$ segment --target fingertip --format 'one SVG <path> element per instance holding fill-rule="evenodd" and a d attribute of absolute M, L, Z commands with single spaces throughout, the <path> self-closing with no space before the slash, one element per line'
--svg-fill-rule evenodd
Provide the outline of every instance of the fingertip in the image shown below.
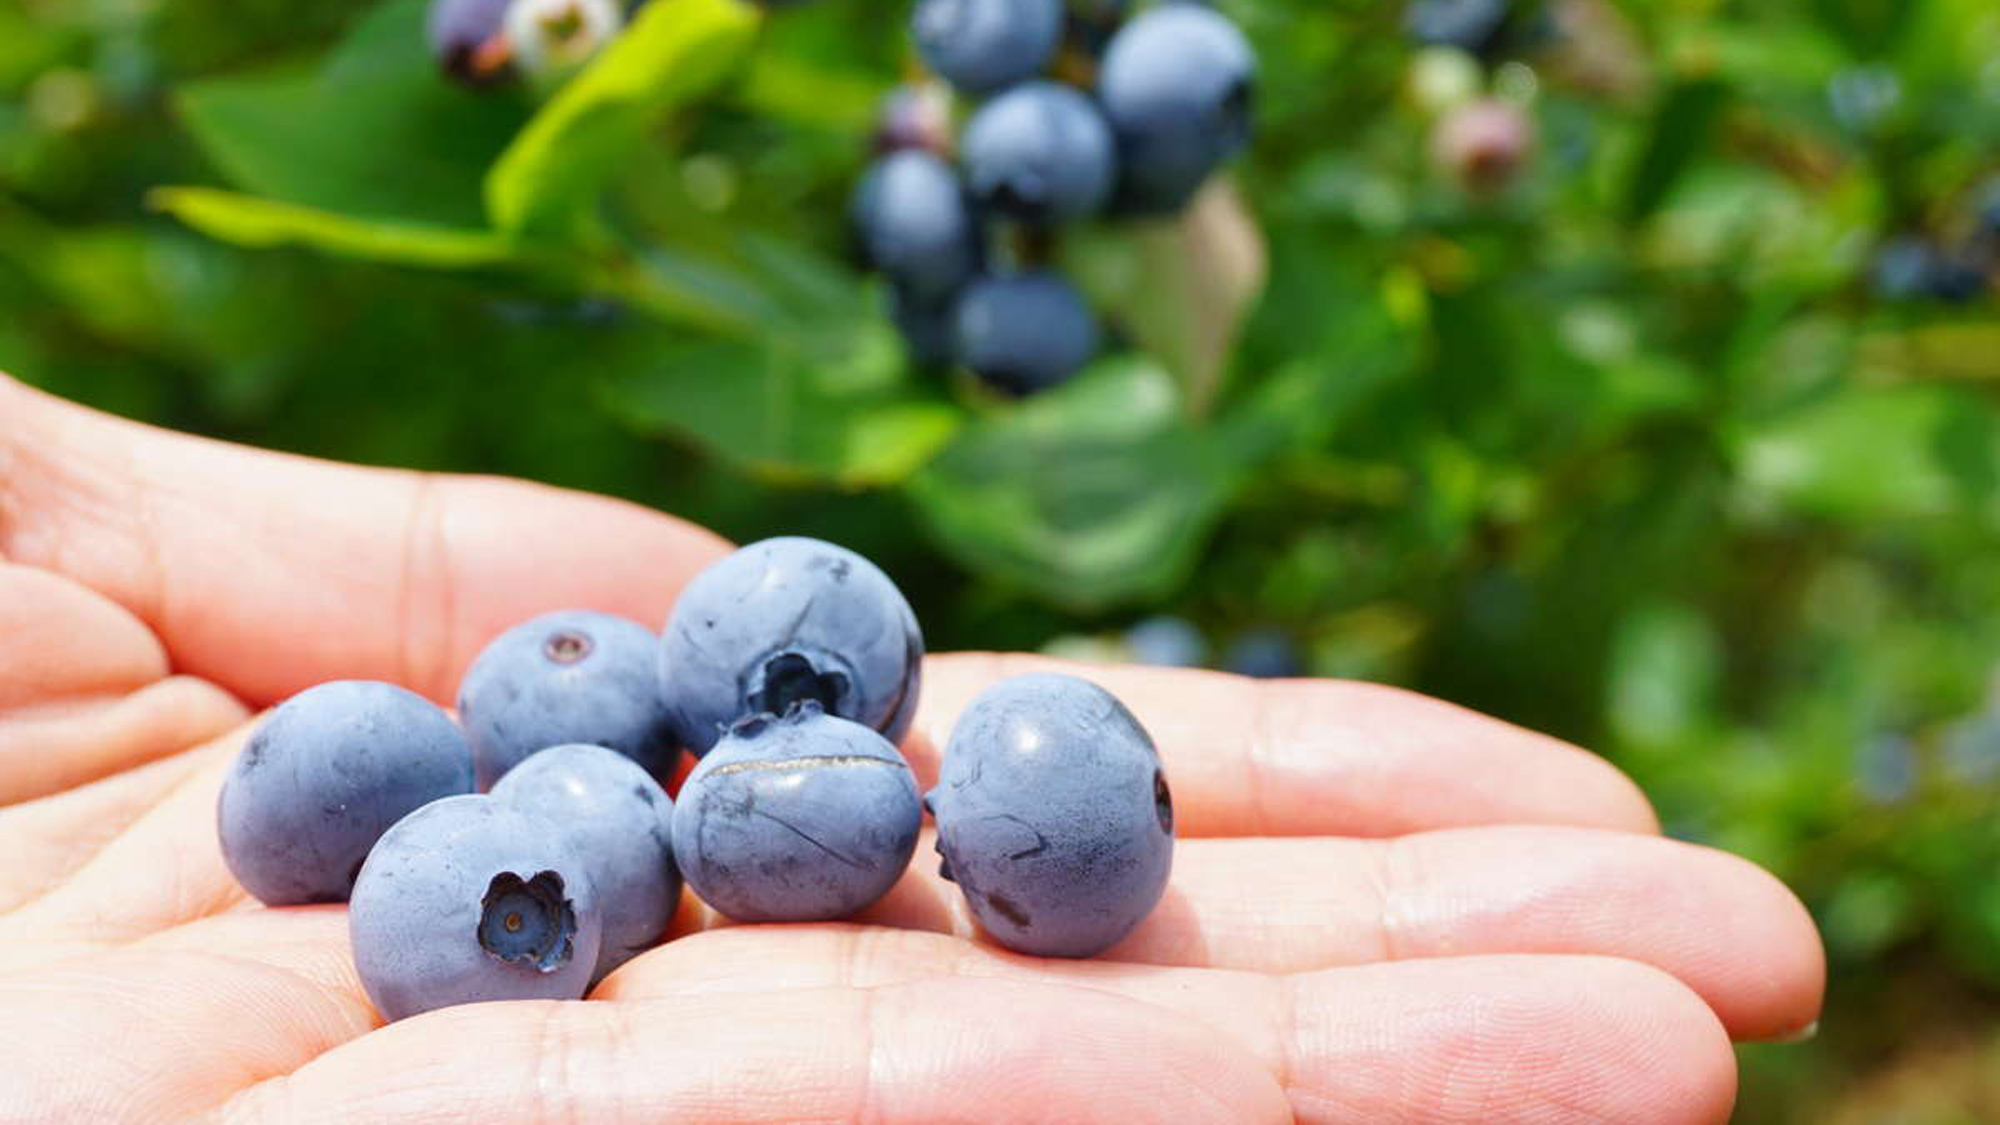
<path fill-rule="evenodd" d="M 1704 999 L 1670 973 L 1640 962 L 1599 957 L 1597 965 L 1578 981 L 1581 994 L 1620 998 L 1599 1008 L 1590 1024 L 1577 1029 L 1580 1037 L 1597 1038 L 1606 1058 L 1619 1067 L 1625 1096 L 1636 1113 L 1618 1120 L 1668 1125 L 1723 1125 L 1732 1117 L 1738 1080 L 1737 1063 L 1729 1031 Z"/>
<path fill-rule="evenodd" d="M 1614 1121 L 1630 1125 L 1719 1125 L 1729 1118 L 1736 1092 L 1736 1063 L 1727 1033 L 1702 999 L 1667 973 L 1634 961 L 1595 956 L 1508 955 L 1393 963 L 1301 975 L 1287 983 L 1292 1104 L 1302 1120 L 1478 1120 L 1489 1125 L 1535 1125 Z"/>
<path fill-rule="evenodd" d="M 1677 977 L 1707 1002 L 1734 1038 L 1760 1039 L 1790 1034 L 1817 1017 L 1825 982 L 1825 959 L 1814 922 L 1793 893 L 1776 877 L 1746 860 L 1714 849 L 1662 838 L 1559 826 L 1512 826 L 1442 832 L 1406 838 L 1394 846 L 1390 943 L 1403 956 L 1437 956 L 1466 951 L 1466 940 L 1480 941 L 1487 950 L 1573 955 L 1608 954 L 1655 966 Z"/>
<path fill-rule="evenodd" d="M 1712 850 L 1720 862 L 1736 869 L 1744 887 L 1745 914 L 1755 916 L 1760 945 L 1770 950 L 1756 962 L 1759 971 L 1742 973 L 1740 983 L 1727 1002 L 1717 1007 L 1735 1039 L 1764 1042 L 1798 1042 L 1812 1037 L 1823 1009 L 1828 970 L 1824 942 L 1809 910 L 1792 889 L 1773 873 L 1744 858 Z"/>

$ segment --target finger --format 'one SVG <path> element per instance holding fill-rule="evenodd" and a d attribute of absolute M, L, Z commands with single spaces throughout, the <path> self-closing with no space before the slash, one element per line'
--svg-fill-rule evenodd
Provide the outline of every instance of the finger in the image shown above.
<path fill-rule="evenodd" d="M 1658 821 L 1638 788 L 1604 760 L 1573 746 L 1451 705 L 1392 688 L 1337 681 L 1268 682 L 1208 672 L 1078 664 L 1027 656 L 961 655 L 927 661 L 921 707 L 906 752 L 925 787 L 935 784 L 940 755 L 958 715 L 977 693 L 998 679 L 1035 671 L 1065 671 L 1098 682 L 1130 707 L 1159 745 L 1174 792 L 1177 829 L 1185 836 L 1333 835 L 1386 836 L 1445 827 L 1501 823 L 1549 823 L 1656 833 Z"/>
<path fill-rule="evenodd" d="M 10 709 L 67 697 L 119 695 L 158 681 L 170 673 L 164 650 L 151 632 L 125 609 L 83 586 L 43 570 L 0 562 L 0 670 L 0 715 Z"/>
<path fill-rule="evenodd" d="M 750 1123 L 843 1120 L 930 1125 L 994 1120 L 1120 1125 L 1131 1122 L 1279 1123 L 1292 1119 L 1275 1077 L 1245 1053 L 1145 1005 L 1111 995 L 1042 984 L 944 982 L 874 990 L 830 989 L 729 998 L 695 997 L 647 1003 L 485 1004 L 439 1010 L 398 1023 L 336 1049 L 289 1076 L 266 1081 L 229 1101 L 221 1116 L 241 1120 L 414 1122 L 450 1119 L 500 1123 L 661 1121 Z"/>
<path fill-rule="evenodd" d="M 179 753 L 62 793 L 0 809 L 0 852 L 9 858 L 0 868 L 0 913 L 17 909 L 25 902 L 55 887 L 161 802 L 216 753 L 215 747 Z"/>
<path fill-rule="evenodd" d="M 171 677 L 122 697 L 71 699 L 0 714 L 0 805 L 56 793 L 174 753 L 216 736 L 248 719 L 248 712 L 231 697 L 206 682 L 189 677 Z"/>
<path fill-rule="evenodd" d="M 160 637 L 176 669 L 206 678 L 260 707 L 325 679 L 376 678 L 405 684 L 441 700 L 452 694 L 459 672 L 494 634 L 540 611 L 572 607 L 602 609 L 658 626 L 679 587 L 727 546 L 706 531 L 629 504 L 517 482 L 348 467 L 171 434 L 76 407 L 0 378 L 0 555 L 67 575 L 132 611 Z"/>
<path fill-rule="evenodd" d="M 1818 1016 L 1825 978 L 1824 955 L 1810 916 L 1783 884 L 1753 865 L 1724 853 L 1654 837 L 1567 828 L 1502 827 L 1454 830 L 1385 841 L 1327 839 L 1184 841 L 1177 847 L 1171 885 L 1151 915 L 1104 958 L 1141 963 L 1292 972 L 1335 966 L 1476 954 L 1561 953 L 1620 957 L 1653 965 L 1684 982 L 1712 1006 L 1734 1036 L 1751 1039 L 1784 1038 Z M 927 851 L 890 895 L 858 917 L 868 923 L 968 936 L 977 932 L 958 886 L 940 880 Z"/>
<path fill-rule="evenodd" d="M 72 958 L 28 972 L 0 976 L 0 1021 L 13 1028 L 33 1027 L 33 1034 L 16 1036 L 0 1057 L 0 1090 L 7 1090 L 6 1109 L 21 1120 L 126 1123 L 198 1120 L 205 1111 L 258 1081 L 294 1070 L 333 1047 L 367 1033 L 378 1021 L 359 990 L 324 978 L 325 956 L 308 956 L 304 947 L 322 947 L 352 964 L 344 949 L 331 943 L 333 930 L 310 916 L 315 910 L 330 916 L 345 937 L 344 907 L 259 912 L 267 922 L 301 920 L 310 923 L 298 941 L 274 940 L 269 949 L 227 945 L 169 949 L 131 948 Z"/>
<path fill-rule="evenodd" d="M 85 857 L 62 880 L 0 918 L 0 948 L 14 965 L 69 956 L 83 951 L 108 949 L 246 903 L 247 896 L 223 863 L 214 824 L 217 791 L 248 729 L 241 729 L 195 752 L 199 764 L 121 831 Z"/>
<path fill-rule="evenodd" d="M 65 578 L 32 568 L 0 563 L 0 712 L 0 806 L 40 797 L 188 748 L 243 720 L 247 712 L 226 694 L 200 680 L 169 676 L 165 652 L 145 626 L 116 604 Z"/>
<path fill-rule="evenodd" d="M 467 1104 L 466 1119 L 615 1119 L 618 1111 L 663 1119 L 742 1121 L 857 1118 L 823 1072 L 790 1073 L 828 1055 L 827 1041 L 802 1035 L 815 1025 L 837 1044 L 871 1043 L 874 1060 L 945 1044 L 1011 1080 L 1006 1099 L 978 1102 L 970 1117 L 935 1104 L 892 1114 L 875 1064 L 868 1096 L 880 1120 L 992 1120 L 1000 1107 L 1058 1105 L 1020 1083 L 1043 1063 L 982 1039 L 981 1029 L 1004 1023 L 1064 1051 L 1069 1033 L 1097 1042 L 1119 1033 L 1092 1024 L 1095 993 L 1149 1006 L 1153 1025 L 1195 1028 L 1209 1057 L 1243 1052 L 1282 1084 L 1297 1120 L 1308 1122 L 1718 1122 L 1727 1119 L 1734 1083 L 1733 1057 L 1715 1016 L 1688 990 L 1659 971 L 1618 959 L 1568 956 L 1465 957 L 1339 968 L 1293 975 L 1027 958 L 937 935 L 859 926 L 756 926 L 681 938 L 630 962 L 598 988 L 598 1003 L 561 1006 L 523 1045 L 508 1039 L 487 1069 L 463 1061 L 488 1057 L 494 1034 L 516 1026 L 493 1004 L 441 1012 L 398 1024 L 230 1104 L 248 1119 L 316 1120 L 320 1099 L 364 1091 L 412 1057 L 429 1060 L 423 1071 L 378 1094 L 411 1115 L 442 1111 L 463 1068 L 499 1074 L 538 1057 L 550 1064 L 527 1075 L 561 1074 L 559 1102 L 506 1081 Z M 349 968 L 328 953 L 347 936 L 338 907 L 228 914 L 147 940 L 146 950 L 221 949 L 359 994 Z M 862 1035 L 823 999 L 899 991 L 964 1021 L 901 1036 L 879 1019 Z M 1148 1121 L 1146 1108 L 1177 1103 L 1149 1068 L 1132 1079 L 1152 1101 L 1119 1110 Z M 1065 989 L 1051 1011 L 1016 1005 L 1009 989 Z M 1105 1089 L 1119 1091 L 1138 1060 L 1112 1056 L 1098 1077 Z M 819 1102 L 763 1102 L 751 1089 L 783 1099 L 803 1086 Z M 404 1120 L 368 1102 L 352 1120 Z M 978 1080 L 947 1072 L 935 1080 L 951 1089 Z M 1158 1060 L 1159 1043 L 1118 1048 Z M 607 1108 L 577 1086 L 625 1100 Z M 689 1104 L 686 1081 L 713 1099 Z M 718 1052 L 730 1063 L 726 1074 L 707 1069 Z M 1029 1112 L 1008 1112 L 1006 1120 L 1043 1120 Z"/>
<path fill-rule="evenodd" d="M 1277 1058 L 1260 1061 L 1239 1035 L 1218 1035 L 1200 1020 L 1176 1019 L 1166 1005 L 1041 981 L 928 979 L 906 984 L 601 1003 L 448 1009 L 393 1025 L 234 1100 L 227 1109 L 249 1119 L 410 1121 L 444 1115 L 494 1121 L 658 1119 L 697 1122 L 786 1122 L 830 1119 L 887 1122 L 1299 1122 L 1662 1123 L 1705 1125 L 1726 1120 L 1733 1096 L 1734 1062 L 1725 1039 L 1701 1003 L 1664 975 L 1623 962 L 1533 958 L 1371 968 L 1260 989 L 1265 1024 L 1253 1033 Z"/>
<path fill-rule="evenodd" d="M 1734 1089 L 1734 1062 L 1725 1033 L 1702 1002 L 1671 977 L 1631 961 L 1574 956 L 1488 956 L 1340 968 L 1287 976 L 1022 957 L 936 935 L 866 927 L 747 927 L 681 939 L 629 963 L 600 987 L 599 996 L 625 1002 L 776 989 L 934 987 L 939 980 L 1042 981 L 1115 994 L 1173 1011 L 1242 1045 L 1285 1083 L 1293 1112 L 1301 1122 L 1719 1122 L 1727 1119 Z"/>

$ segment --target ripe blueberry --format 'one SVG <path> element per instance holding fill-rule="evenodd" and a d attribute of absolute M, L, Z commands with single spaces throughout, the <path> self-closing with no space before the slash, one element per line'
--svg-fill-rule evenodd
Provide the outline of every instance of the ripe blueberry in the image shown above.
<path fill-rule="evenodd" d="M 1046 224 L 1078 218 L 1093 212 L 1107 201 L 1115 181 L 1116 161 L 1111 133 L 1100 110 L 1091 100 L 1067 85 L 1041 80 L 1020 84 L 991 100 L 972 117 L 965 130 L 960 154 L 970 193 L 980 205 L 1022 221 Z"/>
<path fill-rule="evenodd" d="M 465 736 L 442 710 L 411 692 L 382 682 L 338 681 L 305 690 L 279 706 L 257 728 L 225 777 L 217 803 L 217 820 L 222 856 L 234 876 L 253 896 L 270 905 L 347 901 L 364 858 L 379 837 L 402 816 L 435 799 L 473 790 L 473 767 Z"/>
<path fill-rule="evenodd" d="M 673 844 L 691 889 L 718 911 L 740 921 L 821 921 L 847 916 L 877 900 L 895 884 L 909 863 L 921 825 L 922 811 L 912 772 L 896 749 L 872 729 L 826 714 L 814 700 L 795 705 L 785 716 L 757 715 L 739 721 L 687 779 L 674 815 Z"/>
<path fill-rule="evenodd" d="M 975 698 L 958 721 L 945 752 L 939 784 L 925 799 L 937 822 L 943 876 L 957 882 L 982 926 L 998 942 L 1021 953 L 1086 958 L 1116 944 L 1148 915 L 1164 891 L 1173 861 L 1172 799 L 1153 742 L 1119 700 L 1095 684 L 1067 675 L 1033 674 L 1002 681 Z"/>
<path fill-rule="evenodd" d="M 599 955 L 602 927 L 597 897 L 583 862 L 565 833 L 546 821 L 485 796 L 465 795 L 432 802 L 396 823 L 370 853 L 354 889 L 348 916 L 355 964 L 368 995 L 384 1018 L 392 1021 L 439 1007 L 492 1000 L 582 998 Z"/>
<path fill-rule="evenodd" d="M 1297 645 L 1289 634 L 1282 630 L 1268 627 L 1251 630 L 1237 637 L 1230 646 L 1223 662 L 1226 671 L 1255 678 L 1289 678 L 1303 675 L 1304 667 Z"/>
<path fill-rule="evenodd" d="M 1098 97 L 1118 144 L 1120 207 L 1135 212 L 1166 212 L 1182 208 L 1218 166 L 1248 145 L 1256 65 L 1251 45 L 1229 19 L 1201 5 L 1177 4 L 1151 9 L 1126 24 L 1110 41 L 1099 74 Z"/>
<path fill-rule="evenodd" d="M 1968 253 L 1948 252 L 1930 239 L 1906 235 L 1890 240 L 1878 250 L 1871 271 L 1871 280 L 1877 295 L 1894 300 L 1912 300 L 1929 298 L 1950 303 L 1963 303 L 1977 298 L 1987 290 L 1988 279 L 1985 269 Z"/>
<path fill-rule="evenodd" d="M 539 750 L 563 744 L 584 743 L 618 750 L 658 777 L 672 774 L 679 742 L 658 691 L 659 638 L 644 626 L 613 615 L 573 609 L 544 615 L 510 629 L 488 644 L 467 671 L 458 693 L 458 708 L 472 746 L 480 789 L 490 789 L 508 770 Z"/>
<path fill-rule="evenodd" d="M 670 923 L 680 902 L 681 881 L 672 851 L 671 832 L 673 803 L 656 781 L 626 756 L 600 746 L 566 745 L 540 750 L 507 774 L 491 791 L 491 799 L 539 817 L 565 832 L 585 867 L 602 907 L 603 933 L 592 981 L 601 979 L 626 961 L 657 944 Z"/>
<path fill-rule="evenodd" d="M 1064 25 L 1064 0 L 919 0 L 911 15 L 911 30 L 919 53 L 931 70 L 960 90 L 973 95 L 990 94 L 1041 71 L 1054 56 Z"/>
<path fill-rule="evenodd" d="M 795 701 L 815 699 L 830 713 L 879 731 L 894 743 L 906 733 L 919 695 L 923 642 L 915 616 L 895 584 L 877 566 L 850 550 L 814 538 L 782 537 L 751 544 L 708 567 L 684 589 L 666 624 L 659 664 L 660 689 L 676 728 L 694 753 L 703 755 L 738 718 L 764 712 L 781 715 Z"/>
<path fill-rule="evenodd" d="M 891 153 L 875 161 L 858 186 L 849 210 L 854 231 L 868 261 L 916 298 L 930 303 L 946 299 L 966 282 L 979 267 L 982 255 L 980 231 L 964 190 L 950 166 L 930 152 L 908 150 Z"/>
<path fill-rule="evenodd" d="M 1080 293 L 1062 276 L 1048 271 L 1013 276 L 987 277 L 972 282 L 958 302 L 954 323 L 955 350 L 960 361 L 985 383 L 1006 394 L 1027 395 L 1054 387 L 1070 379 L 1094 357 L 1100 344 L 1096 321 Z"/>
<path fill-rule="evenodd" d="M 1185 619 L 1172 616 L 1156 616 L 1140 622 L 1126 632 L 1125 640 L 1135 662 L 1152 666 L 1175 667 L 1202 667 L 1209 651 L 1207 639 L 1198 627 Z"/>

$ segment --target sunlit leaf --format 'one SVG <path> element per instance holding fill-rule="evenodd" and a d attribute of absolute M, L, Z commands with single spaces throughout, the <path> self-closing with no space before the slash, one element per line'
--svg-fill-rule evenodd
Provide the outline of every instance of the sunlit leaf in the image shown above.
<path fill-rule="evenodd" d="M 485 198 L 491 221 L 506 231 L 566 229 L 594 203 L 597 193 L 661 114 L 710 90 L 742 62 L 759 23 L 758 9 L 745 0 L 652 0 L 608 47 L 539 111 L 497 161 L 486 179 Z"/>
<path fill-rule="evenodd" d="M 248 247 L 302 246 L 339 256 L 429 268 L 460 269 L 502 265 L 519 259 L 520 251 L 507 239 L 491 231 L 363 218 L 231 192 L 204 188 L 162 188 L 148 195 L 151 205 L 214 238 Z"/>

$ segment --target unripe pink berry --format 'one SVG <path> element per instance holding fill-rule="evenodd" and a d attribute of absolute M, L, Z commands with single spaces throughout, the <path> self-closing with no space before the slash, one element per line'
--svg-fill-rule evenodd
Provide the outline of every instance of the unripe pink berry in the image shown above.
<path fill-rule="evenodd" d="M 1510 184 L 1526 162 L 1535 145 L 1535 127 L 1531 118 L 1517 105 L 1494 99 L 1482 99 L 1455 106 L 1438 121 L 1431 138 L 1431 155 L 1438 167 L 1471 193 L 1487 194 L 1497 192 Z"/>

